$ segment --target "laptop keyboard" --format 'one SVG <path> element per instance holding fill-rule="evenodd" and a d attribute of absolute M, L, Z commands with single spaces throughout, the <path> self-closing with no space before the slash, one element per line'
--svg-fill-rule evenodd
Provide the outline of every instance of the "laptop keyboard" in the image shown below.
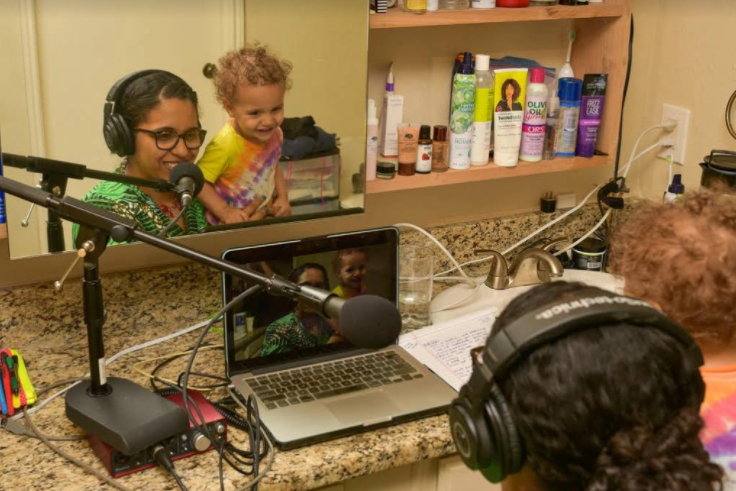
<path fill-rule="evenodd" d="M 244 380 L 265 405 L 267 409 L 276 409 L 381 386 L 394 384 L 424 377 L 418 371 L 394 351 L 383 351 L 369 354 L 271 374 L 252 377 Z"/>

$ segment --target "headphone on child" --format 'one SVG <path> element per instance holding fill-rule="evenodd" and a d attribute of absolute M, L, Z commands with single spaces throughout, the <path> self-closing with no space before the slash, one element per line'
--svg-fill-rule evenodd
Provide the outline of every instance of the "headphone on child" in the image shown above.
<path fill-rule="evenodd" d="M 128 123 L 117 111 L 118 106 L 127 88 L 135 81 L 148 75 L 159 73 L 169 76 L 173 79 L 191 88 L 183 79 L 170 72 L 157 69 L 148 69 L 131 73 L 118 80 L 111 88 L 107 95 L 103 113 L 103 133 L 106 144 L 110 151 L 121 157 L 132 155 L 135 151 L 135 133 Z M 192 88 L 195 98 L 197 93 Z"/>
<path fill-rule="evenodd" d="M 501 482 L 506 476 L 520 471 L 525 459 L 524 448 L 510 408 L 499 385 L 516 363 L 540 347 L 573 333 L 589 328 L 622 322 L 656 328 L 679 340 L 686 346 L 687 361 L 693 369 L 703 364 L 702 352 L 691 336 L 677 323 L 644 301 L 595 289 L 582 289 L 570 300 L 552 303 L 522 316 L 488 339 L 482 353 L 482 360 L 474 364 L 471 377 L 451 404 L 449 412 L 451 432 L 457 449 L 462 459 L 469 468 L 481 471 L 485 478 L 494 483 Z"/>

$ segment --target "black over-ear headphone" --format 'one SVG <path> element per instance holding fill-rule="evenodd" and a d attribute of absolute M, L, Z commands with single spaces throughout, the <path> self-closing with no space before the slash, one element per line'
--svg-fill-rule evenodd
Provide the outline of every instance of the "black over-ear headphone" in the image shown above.
<path fill-rule="evenodd" d="M 108 148 L 114 153 L 122 157 L 132 155 L 135 151 L 135 137 L 133 129 L 129 126 L 126 120 L 117 112 L 118 106 L 126 89 L 135 81 L 145 76 L 156 73 L 162 73 L 167 75 L 189 87 L 189 86 L 184 80 L 172 73 L 163 70 L 153 69 L 149 69 L 131 73 L 118 80 L 111 88 L 107 95 L 104 107 L 103 130 L 104 138 Z"/>
<path fill-rule="evenodd" d="M 581 289 L 572 300 L 550 304 L 522 316 L 488 339 L 482 354 L 482 362 L 475 363 L 469 382 L 462 387 L 458 397 L 451 404 L 449 412 L 451 431 L 459 454 L 469 468 L 481 471 L 485 478 L 495 483 L 520 470 L 525 458 L 523 446 L 509 406 L 500 388 L 500 383 L 516 363 L 541 346 L 580 330 L 615 323 L 626 323 L 656 328 L 681 341 L 687 349 L 687 362 L 694 369 L 703 364 L 702 352 L 689 334 L 674 321 L 644 301 L 594 289 Z"/>

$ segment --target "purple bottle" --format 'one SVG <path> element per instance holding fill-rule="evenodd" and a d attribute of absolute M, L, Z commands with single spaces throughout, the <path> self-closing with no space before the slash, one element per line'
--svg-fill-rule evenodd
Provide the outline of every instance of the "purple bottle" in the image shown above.
<path fill-rule="evenodd" d="M 586 74 L 583 81 L 582 98 L 578 133 L 576 147 L 576 155 L 582 157 L 591 157 L 594 155 L 596 143 L 604 106 L 608 74 Z"/>

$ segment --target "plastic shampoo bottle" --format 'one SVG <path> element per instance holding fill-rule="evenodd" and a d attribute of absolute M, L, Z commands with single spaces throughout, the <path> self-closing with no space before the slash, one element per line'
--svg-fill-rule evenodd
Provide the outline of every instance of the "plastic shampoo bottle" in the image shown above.
<path fill-rule="evenodd" d="M 531 69 L 530 82 L 527 88 L 526 100 L 522 130 L 522 137 L 520 151 L 520 160 L 530 162 L 536 162 L 541 161 L 544 150 L 544 140 L 546 128 L 547 103 L 548 99 L 548 89 L 544 82 L 545 76 L 545 72 L 544 68 L 536 67 Z"/>
<path fill-rule="evenodd" d="M 490 151 L 492 121 L 494 102 L 493 74 L 489 71 L 490 55 L 476 54 L 475 75 L 474 117 L 471 150 L 471 165 L 479 166 L 488 164 Z"/>

